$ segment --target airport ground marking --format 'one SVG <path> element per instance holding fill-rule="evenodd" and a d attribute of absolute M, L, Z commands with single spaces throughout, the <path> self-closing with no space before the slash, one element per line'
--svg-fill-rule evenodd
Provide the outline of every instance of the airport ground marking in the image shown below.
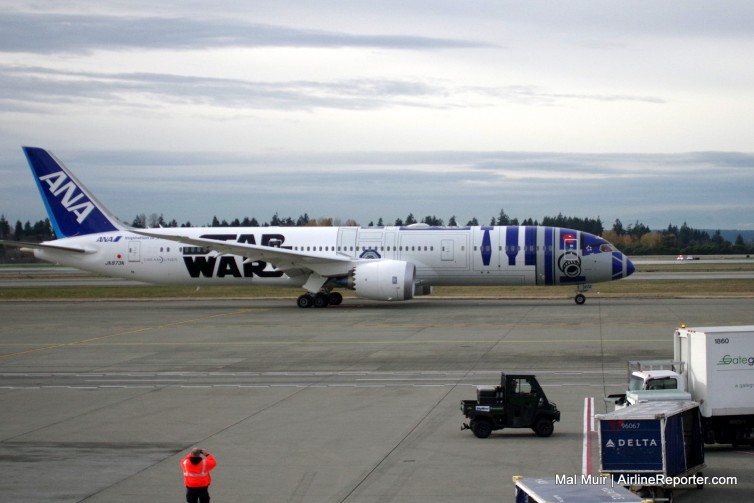
<path fill-rule="evenodd" d="M 51 344 L 23 351 L 0 355 L 0 360 L 26 355 L 38 352 L 58 349 L 68 347 L 91 345 L 92 343 L 123 336 L 133 335 L 150 331 L 195 323 L 211 319 L 260 311 L 267 309 L 253 308 L 247 308 L 224 313 L 220 313 L 169 323 L 143 327 L 114 333 L 97 337 L 64 343 L 55 344 Z"/>
<path fill-rule="evenodd" d="M 582 470 L 582 475 L 590 475 L 592 472 L 592 437 L 594 430 L 594 397 L 585 397 L 584 406 L 583 429 Z"/>
<path fill-rule="evenodd" d="M 493 339 L 483 340 L 429 340 L 413 339 L 407 340 L 379 339 L 377 340 L 363 341 L 345 340 L 341 341 L 331 340 L 275 340 L 253 341 L 249 340 L 237 341 L 210 341 L 190 342 L 186 341 L 172 342 L 149 341 L 137 342 L 117 342 L 107 344 L 115 346 L 132 346 L 136 345 L 151 346 L 172 346 L 176 345 L 195 346 L 238 346 L 279 345 L 283 346 L 296 345 L 401 345 L 430 344 L 440 345 L 461 344 L 515 344 L 536 342 L 541 343 L 596 343 L 598 339 L 570 339 L 566 340 L 552 339 L 541 339 L 497 340 Z M 136 329 L 83 340 L 57 344 L 49 343 L 43 347 L 39 347 L 15 353 L 0 355 L 0 359 L 16 356 L 43 350 L 76 345 L 93 345 L 100 341 L 126 335 L 132 335 L 153 330 L 192 323 L 211 318 L 207 317 Z M 38 345 L 33 343 L 0 343 L 0 347 L 25 347 Z M 655 339 L 630 339 L 630 343 L 640 343 L 659 342 Z M 605 342 L 626 343 L 625 339 Z M 227 316 L 227 315 L 214 315 L 211 317 Z"/>

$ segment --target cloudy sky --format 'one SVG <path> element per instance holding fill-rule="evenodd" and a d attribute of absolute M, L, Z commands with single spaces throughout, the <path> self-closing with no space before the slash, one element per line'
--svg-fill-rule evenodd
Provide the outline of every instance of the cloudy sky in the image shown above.
<path fill-rule="evenodd" d="M 503 209 L 512 217 L 537 219 L 558 214 L 602 219 L 608 228 L 616 219 L 660 229 L 685 222 L 696 228 L 754 228 L 754 1 L 647 1 L 571 0 L 567 2 L 478 0 L 352 2 L 344 0 L 212 2 L 190 0 L 4 1 L 0 19 L 0 211 L 10 222 L 43 219 L 46 214 L 19 146 L 40 146 L 53 151 L 120 218 L 130 222 L 139 212 L 201 225 L 219 219 L 312 216 L 390 223 L 409 214 L 487 223 Z"/>

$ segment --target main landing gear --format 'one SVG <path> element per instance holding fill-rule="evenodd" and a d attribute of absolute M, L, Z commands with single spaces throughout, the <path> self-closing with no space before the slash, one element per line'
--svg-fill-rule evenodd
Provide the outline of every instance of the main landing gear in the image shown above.
<path fill-rule="evenodd" d="M 577 293 L 574 299 L 577 305 L 583 305 L 586 301 L 586 296 L 582 293 L 592 289 L 592 284 L 581 284 L 577 286 L 577 290 L 576 288 Z"/>
<path fill-rule="evenodd" d="M 308 308 L 312 307 L 319 308 L 323 308 L 332 305 L 338 305 L 342 303 L 343 299 L 342 295 L 338 292 L 320 292 L 313 295 L 309 292 L 298 297 L 297 302 L 298 307 L 303 308 Z"/>

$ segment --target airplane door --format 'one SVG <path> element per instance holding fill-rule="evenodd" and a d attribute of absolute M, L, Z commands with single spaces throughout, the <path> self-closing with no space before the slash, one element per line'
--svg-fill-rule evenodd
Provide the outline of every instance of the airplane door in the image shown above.
<path fill-rule="evenodd" d="M 386 251 L 386 257 L 396 257 L 395 248 L 395 232 L 386 232 L 385 235 L 384 244 Z"/>
<path fill-rule="evenodd" d="M 582 270 L 583 264 L 579 253 L 578 238 L 577 234 L 573 234 L 569 232 L 563 232 L 561 236 L 562 249 L 562 253 L 559 257 L 557 266 L 559 271 L 561 271 L 565 277 L 572 282 L 577 280 L 583 275 Z"/>
<path fill-rule="evenodd" d="M 577 253 L 578 245 L 577 236 L 573 234 L 568 233 L 563 235 L 563 250 L 572 252 Z"/>
<path fill-rule="evenodd" d="M 441 261 L 454 261 L 454 240 L 450 239 L 442 239 L 441 242 Z"/>
<path fill-rule="evenodd" d="M 128 245 L 128 262 L 140 262 L 140 247 L 141 241 L 130 241 Z"/>
<path fill-rule="evenodd" d="M 384 229 L 362 229 L 358 232 L 357 249 L 357 255 L 359 258 L 376 259 L 383 258 L 384 247 L 383 242 Z"/>
<path fill-rule="evenodd" d="M 338 231 L 337 246 L 339 252 L 350 256 L 354 256 L 355 252 L 357 232 L 357 228 L 339 228 Z"/>
<path fill-rule="evenodd" d="M 475 271 L 479 271 L 483 273 L 492 273 L 496 274 L 500 273 L 499 228 L 491 227 L 481 227 L 474 230 L 472 250 L 473 258 L 473 267 Z"/>

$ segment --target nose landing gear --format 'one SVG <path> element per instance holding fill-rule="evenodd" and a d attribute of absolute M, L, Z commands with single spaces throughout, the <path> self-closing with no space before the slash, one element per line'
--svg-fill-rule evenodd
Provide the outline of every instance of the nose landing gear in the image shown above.
<path fill-rule="evenodd" d="M 577 305 L 583 305 L 586 301 L 586 296 L 582 293 L 592 289 L 592 284 L 579 284 L 576 289 L 577 293 L 574 299 Z"/>

